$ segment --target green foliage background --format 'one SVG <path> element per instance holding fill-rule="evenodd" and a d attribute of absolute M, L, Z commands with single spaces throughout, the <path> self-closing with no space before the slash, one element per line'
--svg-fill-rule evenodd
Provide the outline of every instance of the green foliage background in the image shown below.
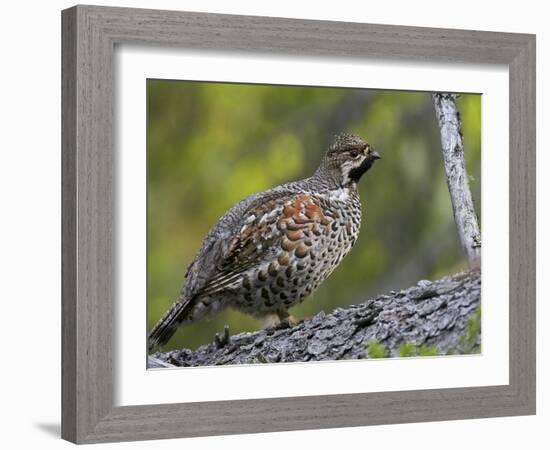
<path fill-rule="evenodd" d="M 467 265 L 459 247 L 442 161 L 438 129 L 429 93 L 333 88 L 230 84 L 159 80 L 148 80 L 147 157 L 147 297 L 148 331 L 170 306 L 182 288 L 186 267 L 192 260 L 209 228 L 236 202 L 252 193 L 268 189 L 281 183 L 311 175 L 334 134 L 344 131 L 358 133 L 384 156 L 361 181 L 360 190 L 363 206 L 363 221 L 360 236 L 354 248 L 328 280 L 311 297 L 290 311 L 298 319 L 361 301 L 371 295 L 408 286 L 422 279 L 432 279 L 466 269 Z M 479 215 L 481 154 L 481 95 L 461 95 L 457 101 L 461 116 L 471 188 Z M 228 309 L 218 316 L 179 330 L 164 350 L 185 347 L 193 349 L 208 342 L 228 323 L 231 334 L 260 328 L 255 319 Z"/>

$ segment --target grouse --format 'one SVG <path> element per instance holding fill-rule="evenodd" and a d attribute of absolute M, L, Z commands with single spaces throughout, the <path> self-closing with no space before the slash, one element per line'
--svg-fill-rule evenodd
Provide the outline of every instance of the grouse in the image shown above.
<path fill-rule="evenodd" d="M 314 175 L 308 178 L 284 184 L 260 193 L 252 194 L 232 207 L 210 230 L 195 258 L 186 271 L 184 285 L 176 301 L 150 332 L 148 340 L 149 351 L 166 344 L 178 328 L 230 307 L 252 315 L 262 322 L 264 327 L 273 327 L 290 320 L 288 309 L 304 300 L 327 278 L 349 252 L 358 238 L 361 220 L 361 205 L 357 187 L 358 182 L 380 156 L 367 142 L 353 134 L 342 133 L 336 137 L 324 155 Z"/>

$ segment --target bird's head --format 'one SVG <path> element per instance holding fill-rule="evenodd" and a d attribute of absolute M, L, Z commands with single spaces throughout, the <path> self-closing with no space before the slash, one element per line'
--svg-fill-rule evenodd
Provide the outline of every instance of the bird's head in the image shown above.
<path fill-rule="evenodd" d="M 337 185 L 341 187 L 348 187 L 357 183 L 362 176 L 370 169 L 375 160 L 382 158 L 370 145 L 361 138 L 352 134 L 343 133 L 336 136 L 333 143 L 328 149 L 321 163 L 320 172 L 334 180 Z"/>

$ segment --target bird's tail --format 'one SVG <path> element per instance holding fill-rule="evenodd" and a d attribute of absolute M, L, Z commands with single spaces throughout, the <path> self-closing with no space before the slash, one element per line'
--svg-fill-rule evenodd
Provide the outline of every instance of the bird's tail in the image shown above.
<path fill-rule="evenodd" d="M 192 308 L 193 302 L 186 298 L 180 297 L 157 323 L 151 331 L 148 337 L 148 348 L 150 352 L 156 348 L 165 345 L 171 338 L 179 326 L 187 317 Z"/>

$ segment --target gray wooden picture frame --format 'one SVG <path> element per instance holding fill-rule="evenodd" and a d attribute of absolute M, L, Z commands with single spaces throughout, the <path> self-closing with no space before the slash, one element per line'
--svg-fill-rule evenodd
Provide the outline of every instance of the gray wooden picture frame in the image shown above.
<path fill-rule="evenodd" d="M 78 6 L 62 11 L 62 425 L 62 438 L 78 443 L 83 443 L 266 432 L 395 423 L 535 414 L 535 35 L 258 17 L 89 6 Z M 164 47 L 329 57 L 376 58 L 417 61 L 503 64 L 509 67 L 510 207 L 509 385 L 496 386 L 335 395 L 114 407 L 113 397 L 113 354 L 115 282 L 115 176 L 113 55 L 117 44 L 143 44 Z"/>

